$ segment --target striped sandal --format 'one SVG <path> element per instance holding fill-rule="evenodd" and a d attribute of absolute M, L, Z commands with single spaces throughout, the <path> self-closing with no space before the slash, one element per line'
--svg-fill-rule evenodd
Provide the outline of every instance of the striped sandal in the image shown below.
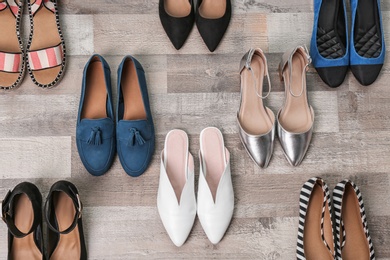
<path fill-rule="evenodd" d="M 333 198 L 336 232 L 336 259 L 351 260 L 375 260 L 375 254 L 368 227 L 366 217 L 363 200 L 359 189 L 351 180 L 345 180 L 337 184 L 333 192 Z"/>
<path fill-rule="evenodd" d="M 64 72 L 66 61 L 65 43 L 63 37 L 60 27 L 57 4 L 56 5 L 56 0 L 28 0 L 30 23 L 31 27 L 29 41 L 27 47 L 27 65 L 30 76 L 35 85 L 44 88 L 50 88 L 55 86 L 61 79 Z"/>
<path fill-rule="evenodd" d="M 321 260 L 327 259 L 331 260 L 334 259 L 335 250 L 331 212 L 330 196 L 328 187 L 322 179 L 314 177 L 308 180 L 302 187 L 300 195 L 300 208 L 297 245 L 296 255 L 297 259 L 306 259 L 310 260 L 323 259 Z"/>
<path fill-rule="evenodd" d="M 22 0 L 0 0 L 0 22 L 1 26 L 0 35 L 0 89 L 11 89 L 20 85 L 24 76 L 25 66 L 25 56 L 24 54 L 20 31 L 20 26 L 22 15 L 22 10 L 23 4 Z"/>

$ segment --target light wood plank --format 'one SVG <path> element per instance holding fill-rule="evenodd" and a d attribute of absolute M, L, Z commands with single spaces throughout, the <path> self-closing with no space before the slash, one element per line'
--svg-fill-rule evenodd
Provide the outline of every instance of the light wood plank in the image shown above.
<path fill-rule="evenodd" d="M 66 136 L 62 137 L 46 137 L 43 136 L 39 137 L 11 138 L 0 138 L 0 152 L 2 155 L 0 158 L 0 179 L 14 179 L 37 178 L 51 178 L 53 175 L 59 178 L 66 178 L 71 176 L 71 163 L 70 159 L 71 138 Z"/>
<path fill-rule="evenodd" d="M 134 14 L 130 16 L 126 15 L 94 15 L 94 31 L 95 51 L 102 53 L 108 53 L 117 55 L 136 54 L 168 54 L 185 53 L 198 54 L 200 53 L 209 54 L 208 48 L 204 45 L 195 25 L 184 47 L 178 52 L 170 42 L 163 29 L 157 16 L 153 15 Z M 255 44 L 267 50 L 266 25 L 266 16 L 263 14 L 252 14 L 240 15 L 238 14 L 233 17 L 223 40 L 215 53 L 221 53 L 243 51 L 247 50 L 251 46 Z M 122 28 L 119 32 L 114 28 Z"/>

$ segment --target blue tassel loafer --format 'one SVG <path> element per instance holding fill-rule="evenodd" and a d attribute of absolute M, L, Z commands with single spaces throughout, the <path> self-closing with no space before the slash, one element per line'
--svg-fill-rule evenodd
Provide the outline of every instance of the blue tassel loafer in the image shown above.
<path fill-rule="evenodd" d="M 135 177 L 139 176 L 145 172 L 151 160 L 155 146 L 155 132 L 149 102 L 147 87 L 144 70 L 139 62 L 134 58 L 130 56 L 126 56 L 123 60 L 118 69 L 118 96 L 117 119 L 117 149 L 121 164 L 128 175 Z"/>
<path fill-rule="evenodd" d="M 367 86 L 373 83 L 377 78 L 382 68 L 385 57 L 385 45 L 380 6 L 380 0 L 351 0 L 352 20 L 351 45 L 350 47 L 351 51 L 350 61 L 351 69 L 355 77 L 362 85 Z"/>
<path fill-rule="evenodd" d="M 314 23 L 310 49 L 310 54 L 312 58 L 312 62 L 322 80 L 329 86 L 334 88 L 340 86 L 344 81 L 349 65 L 349 58 L 348 29 L 347 25 L 345 4 L 344 0 L 314 0 Z"/>
<path fill-rule="evenodd" d="M 87 63 L 84 70 L 81 95 L 76 130 L 76 138 L 77 146 L 80 158 L 88 172 L 95 176 L 100 176 L 107 172 L 111 166 L 115 155 L 115 125 L 112 98 L 110 71 L 109 64 L 99 55 L 93 55 Z"/>

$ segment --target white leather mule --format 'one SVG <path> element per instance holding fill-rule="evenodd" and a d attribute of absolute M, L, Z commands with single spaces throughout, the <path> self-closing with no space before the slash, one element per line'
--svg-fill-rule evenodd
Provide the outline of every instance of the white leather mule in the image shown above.
<path fill-rule="evenodd" d="M 213 244 L 217 244 L 223 237 L 229 225 L 233 215 L 234 205 L 234 195 L 230 167 L 230 156 L 229 151 L 225 148 L 223 136 L 218 128 L 210 127 L 203 130 L 200 135 L 200 150 L 199 154 L 200 162 L 200 170 L 198 190 L 198 198 L 197 213 L 202 226 L 208 238 Z"/>
<path fill-rule="evenodd" d="M 179 247 L 184 244 L 193 226 L 196 214 L 196 203 L 194 185 L 194 165 L 193 156 L 189 153 L 188 148 L 189 144 L 187 135 L 184 131 L 175 129 L 168 133 L 165 140 L 165 147 L 161 154 L 161 166 L 157 202 L 158 211 L 164 226 L 169 236 L 174 244 Z"/>

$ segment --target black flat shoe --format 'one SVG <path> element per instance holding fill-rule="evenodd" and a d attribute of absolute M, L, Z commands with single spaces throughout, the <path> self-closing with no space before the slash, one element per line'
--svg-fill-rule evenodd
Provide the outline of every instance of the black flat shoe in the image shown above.
<path fill-rule="evenodd" d="M 49 259 L 80 260 L 87 260 L 87 254 L 82 223 L 82 207 L 77 188 L 72 183 L 65 181 L 59 181 L 52 186 L 48 195 L 45 205 L 45 217 L 48 227 L 47 232 L 49 240 L 48 243 L 48 247 Z"/>
<path fill-rule="evenodd" d="M 42 260 L 46 259 L 44 255 L 42 229 L 42 197 L 40 192 L 36 186 L 31 183 L 25 182 L 17 185 L 12 192 L 9 191 L 1 204 L 2 216 L 3 221 L 8 225 L 8 260 L 23 260 L 27 259 L 32 260 Z"/>
<path fill-rule="evenodd" d="M 200 34 L 209 50 L 212 52 L 217 48 L 225 33 L 227 29 L 230 22 L 231 16 L 231 0 L 198 0 L 197 4 L 196 23 Z"/>
<path fill-rule="evenodd" d="M 193 27 L 194 22 L 195 18 L 194 5 L 193 0 L 159 0 L 159 12 L 160 20 L 167 35 L 174 46 L 178 50 L 183 46 L 185 42 Z"/>

